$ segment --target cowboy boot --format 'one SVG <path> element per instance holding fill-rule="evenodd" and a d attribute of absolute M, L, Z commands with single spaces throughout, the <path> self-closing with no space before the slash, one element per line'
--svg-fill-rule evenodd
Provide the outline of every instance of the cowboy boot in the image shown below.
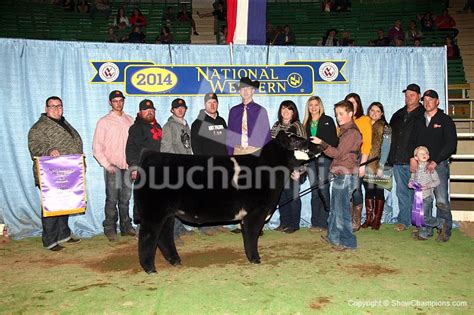
<path fill-rule="evenodd" d="M 379 230 L 379 229 L 381 225 L 381 221 L 384 208 L 384 200 L 382 199 L 375 199 L 374 214 L 374 220 L 372 224 L 372 229 Z"/>
<path fill-rule="evenodd" d="M 370 226 L 372 226 L 374 218 L 374 211 L 375 199 L 365 199 L 366 213 L 366 219 L 363 225 L 362 224 L 362 228 L 366 228 Z"/>
<path fill-rule="evenodd" d="M 362 204 L 358 204 L 360 205 L 353 206 L 352 215 L 352 224 L 353 232 L 355 232 L 359 230 L 361 226 L 361 220 Z"/>

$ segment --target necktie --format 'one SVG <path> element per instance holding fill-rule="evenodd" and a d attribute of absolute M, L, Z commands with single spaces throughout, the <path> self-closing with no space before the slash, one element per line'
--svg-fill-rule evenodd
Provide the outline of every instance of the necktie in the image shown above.
<path fill-rule="evenodd" d="M 248 134 L 247 115 L 247 107 L 248 106 L 244 105 L 242 121 L 242 128 L 241 145 L 243 148 L 248 147 Z"/>

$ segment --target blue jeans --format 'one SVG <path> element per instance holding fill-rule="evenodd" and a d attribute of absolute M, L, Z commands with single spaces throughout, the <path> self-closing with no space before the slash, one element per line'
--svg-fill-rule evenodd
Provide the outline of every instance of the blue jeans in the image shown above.
<path fill-rule="evenodd" d="M 408 187 L 408 183 L 410 178 L 410 170 L 408 164 L 395 164 L 393 167 L 393 173 L 396 184 L 396 195 L 398 199 L 399 214 L 397 219 L 398 223 L 404 224 L 408 229 L 411 225 L 411 207 L 414 195 L 414 191 Z"/>
<path fill-rule="evenodd" d="M 445 221 L 444 219 L 440 218 L 433 217 L 432 215 L 433 197 L 429 196 L 425 198 L 424 197 L 423 202 L 424 220 L 425 226 L 421 227 L 419 231 L 419 236 L 424 238 L 428 238 L 433 235 L 433 228 L 436 228 L 441 229 L 442 226 Z"/>
<path fill-rule="evenodd" d="M 311 226 L 323 228 L 327 228 L 330 205 L 330 194 L 329 171 L 331 160 L 330 159 L 322 155 L 314 161 L 311 161 L 308 165 L 308 177 L 311 187 L 317 186 L 318 188 L 311 191 Z"/>
<path fill-rule="evenodd" d="M 353 194 L 352 197 L 352 202 L 353 206 L 363 205 L 363 201 L 364 197 L 362 193 L 362 182 L 363 182 L 362 178 L 359 178 L 357 174 L 357 180 L 358 178 L 356 185 L 356 189 Z"/>
<path fill-rule="evenodd" d="M 295 229 L 299 229 L 300 225 L 301 215 L 301 200 L 299 197 L 300 186 L 299 182 L 292 179 L 289 179 L 282 192 L 279 203 L 280 221 L 280 225 L 290 228 Z M 287 202 L 291 200 L 291 202 Z"/>
<path fill-rule="evenodd" d="M 131 196 L 131 190 L 132 184 L 128 175 L 126 177 L 127 172 L 124 170 L 116 169 L 115 174 L 109 174 L 105 169 L 104 171 L 106 190 L 105 213 L 105 218 L 103 222 L 104 232 L 112 231 L 117 232 L 117 222 L 120 216 L 120 230 L 125 233 L 132 227 L 129 212 L 129 204 Z"/>
<path fill-rule="evenodd" d="M 452 225 L 453 223 L 450 203 L 448 189 L 449 191 L 449 180 L 450 174 L 449 165 L 448 161 L 442 161 L 437 165 L 436 170 L 438 174 L 440 181 L 440 185 L 434 189 L 434 193 L 436 202 L 437 212 L 437 218 L 445 219 L 447 226 L 446 235 L 451 236 Z"/>
<path fill-rule="evenodd" d="M 339 175 L 335 176 L 332 186 L 331 208 L 328 221 L 328 232 L 327 237 L 334 245 L 340 245 L 351 248 L 357 248 L 357 241 L 356 237 L 352 231 L 352 217 L 350 209 L 350 200 L 352 195 L 357 187 L 358 179 L 358 174 L 348 174 L 346 175 Z"/>

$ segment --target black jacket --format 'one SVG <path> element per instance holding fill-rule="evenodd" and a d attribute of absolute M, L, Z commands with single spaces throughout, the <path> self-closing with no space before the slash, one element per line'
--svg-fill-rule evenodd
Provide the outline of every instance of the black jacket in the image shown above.
<path fill-rule="evenodd" d="M 204 110 L 201 110 L 196 120 L 191 124 L 191 144 L 194 155 L 203 155 L 220 156 L 227 155 L 226 140 L 226 133 L 227 125 L 224 119 L 218 115 L 215 119 L 206 114 Z"/>
<path fill-rule="evenodd" d="M 318 125 L 317 132 L 316 136 L 328 144 L 334 147 L 337 147 L 338 141 L 337 133 L 336 128 L 334 121 L 331 117 L 326 115 L 323 113 L 320 117 Z M 306 133 L 309 139 L 311 136 L 311 121 L 309 121 L 305 127 Z"/>
<path fill-rule="evenodd" d="M 153 124 L 148 123 L 137 115 L 136 119 L 134 123 L 130 128 L 126 146 L 126 160 L 129 167 L 138 166 L 140 158 L 141 152 L 145 149 L 149 149 L 157 151 L 161 151 L 160 150 L 162 135 L 162 129 L 159 123 L 155 119 L 155 123 Z"/>
<path fill-rule="evenodd" d="M 390 126 L 392 129 L 392 139 L 388 161 L 390 165 L 401 164 L 409 164 L 410 158 L 413 157 L 413 150 L 411 150 L 411 136 L 415 121 L 420 117 L 422 118 L 425 111 L 424 107 L 420 104 L 418 108 L 410 112 L 407 112 L 407 107 L 405 106 L 394 113 L 390 121 Z"/>
<path fill-rule="evenodd" d="M 416 120 L 412 135 L 411 152 L 413 154 L 415 148 L 420 145 L 425 146 L 429 149 L 430 159 L 438 164 L 441 162 L 449 159 L 451 155 L 455 153 L 457 148 L 457 136 L 455 124 L 452 119 L 441 110 L 438 109 L 437 113 L 432 117 L 428 126 L 426 126 L 426 120 L 424 114 Z"/>

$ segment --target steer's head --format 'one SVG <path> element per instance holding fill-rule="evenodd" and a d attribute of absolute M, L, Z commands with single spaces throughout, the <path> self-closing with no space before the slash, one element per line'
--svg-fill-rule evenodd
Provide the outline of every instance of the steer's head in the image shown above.
<path fill-rule="evenodd" d="M 293 133 L 286 132 L 281 130 L 276 137 L 276 139 L 280 144 L 280 145 L 288 150 L 294 151 L 294 156 L 297 160 L 302 162 L 310 159 L 308 147 L 309 142 L 308 140 Z"/>

